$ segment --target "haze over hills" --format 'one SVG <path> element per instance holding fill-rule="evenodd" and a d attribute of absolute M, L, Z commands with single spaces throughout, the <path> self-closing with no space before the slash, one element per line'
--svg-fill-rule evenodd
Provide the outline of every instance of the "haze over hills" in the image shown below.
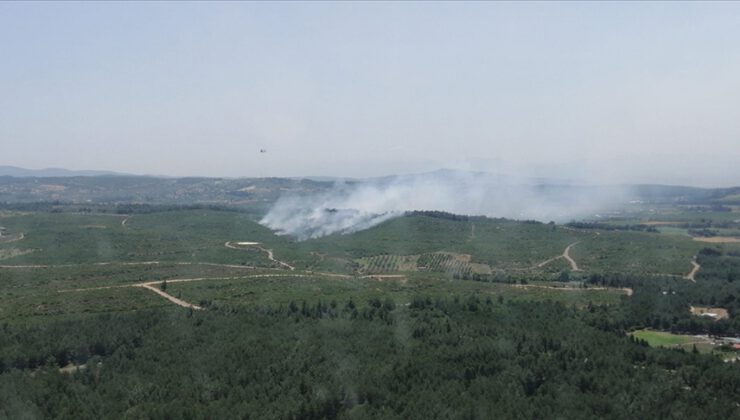
<path fill-rule="evenodd" d="M 0 202 L 12 203 L 60 201 L 70 203 L 119 205 L 132 204 L 161 205 L 223 205 L 247 208 L 264 225 L 280 233 L 303 239 L 338 233 L 349 233 L 367 228 L 410 211 L 442 211 L 456 214 L 558 222 L 598 219 L 601 215 L 633 210 L 637 207 L 679 203 L 686 205 L 738 205 L 740 188 L 706 188 L 653 185 L 581 185 L 561 181 L 450 169 L 442 169 L 430 172 L 363 179 L 327 179 L 323 180 L 280 178 L 208 178 L 202 177 L 172 178 L 120 175 L 108 172 L 96 176 L 94 171 L 70 171 L 60 170 L 16 172 L 38 174 L 30 177 L 0 177 Z M 62 173 L 66 176 L 39 176 L 43 173 Z"/>
<path fill-rule="evenodd" d="M 0 2 L 0 358 L 0 419 L 194 418 L 305 419 L 740 419 L 740 89 L 740 2 L 272 2 Z"/>
<path fill-rule="evenodd" d="M 60 168 L 28 169 L 14 166 L 0 165 L 0 176 L 25 177 L 65 177 L 88 176 L 134 176 L 130 174 L 104 170 L 72 170 Z"/>

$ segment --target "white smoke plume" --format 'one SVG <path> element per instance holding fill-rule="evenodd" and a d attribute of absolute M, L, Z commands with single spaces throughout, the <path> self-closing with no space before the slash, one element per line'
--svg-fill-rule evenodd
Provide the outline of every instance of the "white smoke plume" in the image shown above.
<path fill-rule="evenodd" d="M 335 233 L 349 233 L 368 228 L 408 211 L 421 210 L 434 210 L 466 215 L 477 215 L 562 222 L 590 215 L 624 201 L 622 187 L 584 187 L 528 184 L 523 181 L 482 173 L 442 170 L 434 172 L 416 175 L 408 175 L 349 183 L 337 183 L 329 191 L 312 195 L 289 195 L 280 198 L 260 223 L 282 234 L 292 235 L 301 240 L 319 237 Z"/>

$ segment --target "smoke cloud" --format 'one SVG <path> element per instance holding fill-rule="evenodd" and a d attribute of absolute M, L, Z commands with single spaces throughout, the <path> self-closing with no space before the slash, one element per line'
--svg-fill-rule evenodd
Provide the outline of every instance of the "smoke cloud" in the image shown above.
<path fill-rule="evenodd" d="M 281 197 L 260 223 L 282 234 L 292 235 L 301 240 L 319 237 L 335 233 L 349 233 L 369 228 L 384 221 L 413 210 L 434 210 L 466 215 L 482 215 L 492 217 L 562 222 L 591 215 L 624 202 L 624 192 L 621 187 L 591 187 L 547 184 L 483 173 L 448 170 L 441 170 L 431 173 L 399 176 L 347 183 L 339 182 L 326 192 L 309 195 L 294 194 Z"/>

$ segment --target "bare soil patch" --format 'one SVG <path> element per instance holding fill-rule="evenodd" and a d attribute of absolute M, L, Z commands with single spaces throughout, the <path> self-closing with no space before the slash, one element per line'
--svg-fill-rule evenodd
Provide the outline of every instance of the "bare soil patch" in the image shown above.
<path fill-rule="evenodd" d="M 695 278 L 696 274 L 697 274 L 701 267 L 697 262 L 695 256 L 694 259 L 692 259 L 691 263 L 693 267 L 691 271 L 685 276 L 685 278 L 694 282 L 696 281 Z"/>
<path fill-rule="evenodd" d="M 160 282 L 150 282 L 146 283 L 137 284 L 136 287 L 140 287 L 145 288 L 152 291 L 156 293 L 175 304 L 179 306 L 187 308 L 191 308 L 195 310 L 199 310 L 204 309 L 199 306 L 185 301 L 175 297 L 165 292 L 159 288 L 153 285 Z"/>
<path fill-rule="evenodd" d="M 70 362 L 69 364 L 63 367 L 59 368 L 58 372 L 62 373 L 71 374 L 76 372 L 79 370 L 83 370 L 87 367 L 86 364 L 76 365 Z"/>
<path fill-rule="evenodd" d="M 731 237 L 715 236 L 713 237 L 693 237 L 693 240 L 696 241 L 708 243 L 740 243 L 740 238 Z"/>
<path fill-rule="evenodd" d="M 693 315 L 699 316 L 703 316 L 711 318 L 716 321 L 722 319 L 729 319 L 729 314 L 727 310 L 723 308 L 713 307 L 699 307 L 691 306 L 690 310 Z"/>

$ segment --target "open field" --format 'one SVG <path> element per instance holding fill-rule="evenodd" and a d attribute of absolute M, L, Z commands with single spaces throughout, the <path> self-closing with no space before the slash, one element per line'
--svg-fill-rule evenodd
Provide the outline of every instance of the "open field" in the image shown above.
<path fill-rule="evenodd" d="M 720 358 L 725 361 L 736 362 L 739 356 L 738 352 L 731 350 L 728 342 L 721 338 L 716 338 L 705 335 L 697 335 L 675 334 L 666 332 L 647 330 L 633 331 L 630 335 L 636 338 L 647 342 L 649 346 L 654 347 L 674 349 L 682 349 L 686 351 L 696 351 L 703 354 L 712 354 Z"/>
<path fill-rule="evenodd" d="M 703 343 L 708 342 L 703 339 L 687 335 L 674 334 L 666 332 L 647 330 L 642 330 L 631 333 L 635 337 L 647 341 L 649 345 L 656 347 L 663 346 L 672 346 L 677 347 L 697 343 Z"/>

